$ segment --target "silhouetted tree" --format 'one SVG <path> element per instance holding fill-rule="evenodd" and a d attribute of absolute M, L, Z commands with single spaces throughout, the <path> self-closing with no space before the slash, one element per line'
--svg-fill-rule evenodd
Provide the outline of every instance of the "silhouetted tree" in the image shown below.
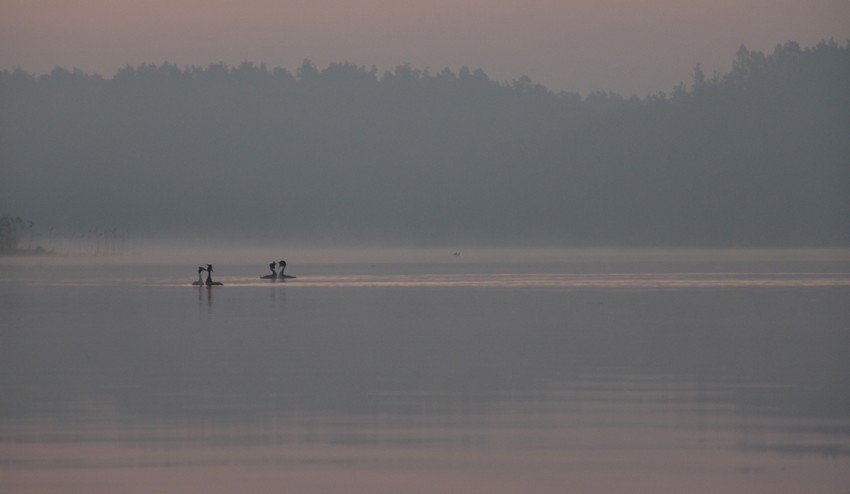
<path fill-rule="evenodd" d="M 17 250 L 23 237 L 33 226 L 32 222 L 25 221 L 18 216 L 7 215 L 0 218 L 0 253 L 9 253 Z"/>

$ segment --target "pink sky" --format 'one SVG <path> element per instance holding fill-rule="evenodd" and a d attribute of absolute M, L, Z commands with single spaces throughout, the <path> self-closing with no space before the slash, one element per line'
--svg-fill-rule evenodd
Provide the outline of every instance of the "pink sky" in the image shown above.
<path fill-rule="evenodd" d="M 770 52 L 778 42 L 794 40 L 807 47 L 830 37 L 843 45 L 850 37 L 850 0 L 434 0 L 0 0 L 0 69 L 22 68 L 36 74 L 48 72 L 57 65 L 111 77 L 120 66 L 170 62 L 180 65 L 203 65 L 221 61 L 233 65 L 246 61 L 294 69 L 307 57 L 321 67 L 340 60 L 387 70 L 403 63 L 437 72 L 445 66 L 455 70 L 464 65 L 485 70 L 493 79 L 506 82 L 526 75 L 552 89 L 576 91 L 611 90 L 628 95 L 668 91 L 679 82 L 689 82 L 691 67 L 700 62 L 707 73 L 727 70 L 739 45 Z"/>

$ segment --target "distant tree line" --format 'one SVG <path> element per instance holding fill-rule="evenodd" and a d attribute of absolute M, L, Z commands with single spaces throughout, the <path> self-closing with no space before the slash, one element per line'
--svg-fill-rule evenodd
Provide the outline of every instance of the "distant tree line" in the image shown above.
<path fill-rule="evenodd" d="M 388 72 L 343 62 L 320 68 L 307 60 L 294 72 L 252 64 L 178 67 L 172 64 L 127 66 L 110 78 L 59 68 L 38 78 L 20 70 L 0 71 L 0 210 L 19 210 L 47 224 L 114 224 L 143 233 L 224 233 L 312 239 L 387 240 L 437 244 L 461 242 L 596 245 L 849 245 L 850 236 L 850 46 L 828 41 L 806 49 L 791 41 L 766 54 L 741 47 L 728 74 L 706 74 L 695 65 L 690 84 L 641 98 L 602 92 L 585 94 L 552 91 L 524 77 L 508 83 L 491 80 L 484 71 L 465 68 L 433 72 L 402 65 Z"/>
<path fill-rule="evenodd" d="M 32 238 L 34 225 L 33 222 L 23 219 L 19 216 L 5 215 L 0 217 L 0 255 L 21 253 L 27 251 L 37 252 L 39 253 L 44 252 L 40 245 L 35 249 L 31 249 Z M 27 240 L 26 244 L 22 247 L 23 240 Z"/>

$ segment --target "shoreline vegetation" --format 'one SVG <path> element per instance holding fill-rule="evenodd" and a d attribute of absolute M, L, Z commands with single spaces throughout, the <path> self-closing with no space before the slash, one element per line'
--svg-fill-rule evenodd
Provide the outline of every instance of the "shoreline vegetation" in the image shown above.
<path fill-rule="evenodd" d="M 34 248 L 26 249 L 15 249 L 8 251 L 4 250 L 0 250 L 0 257 L 31 257 L 52 256 L 57 255 L 55 252 L 46 250 L 40 245 Z"/>
<path fill-rule="evenodd" d="M 34 222 L 18 216 L 6 215 L 0 217 L 0 256 L 15 257 L 38 256 L 72 255 L 116 256 L 125 254 L 126 234 L 116 228 L 100 229 L 92 229 L 68 233 L 54 227 L 50 228 L 46 234 L 37 227 Z"/>

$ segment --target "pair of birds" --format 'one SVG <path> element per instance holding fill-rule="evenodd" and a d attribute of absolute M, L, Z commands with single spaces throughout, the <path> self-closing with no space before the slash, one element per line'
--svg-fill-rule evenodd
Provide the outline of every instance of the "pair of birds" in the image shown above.
<path fill-rule="evenodd" d="M 271 274 L 259 277 L 262 279 L 277 279 L 294 278 L 293 276 L 285 275 L 284 271 L 286 267 L 286 262 L 283 260 L 276 262 L 269 263 L 269 267 L 271 271 Z M 276 270 L 276 264 L 280 269 L 280 274 Z"/>
<path fill-rule="evenodd" d="M 207 264 L 206 268 L 199 266 L 198 269 L 198 280 L 192 283 L 193 285 L 198 286 L 219 286 L 224 284 L 222 283 L 213 281 L 211 275 L 213 271 L 213 267 L 211 264 Z M 203 270 L 207 272 L 207 276 L 205 281 L 203 280 L 202 275 Z"/>

